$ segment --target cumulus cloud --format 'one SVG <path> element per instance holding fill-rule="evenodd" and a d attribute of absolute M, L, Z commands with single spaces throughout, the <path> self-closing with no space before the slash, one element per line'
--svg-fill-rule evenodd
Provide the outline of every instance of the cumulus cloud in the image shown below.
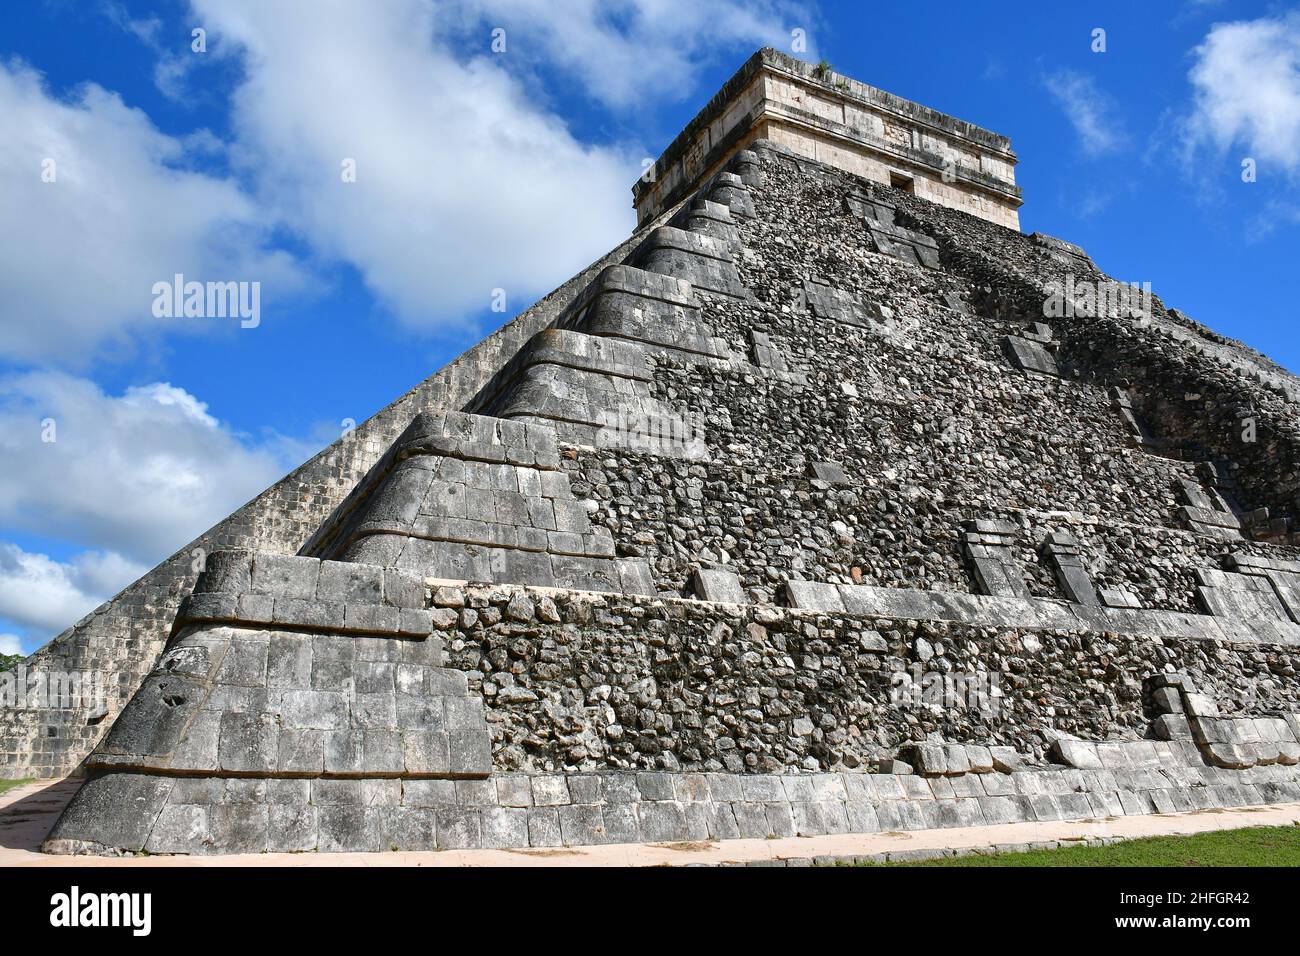
<path fill-rule="evenodd" d="M 8 633 L 0 633 L 0 655 L 16 655 L 23 654 L 21 639 L 16 635 Z"/>
<path fill-rule="evenodd" d="M 185 391 L 164 382 L 129 388 L 120 396 L 107 395 L 90 381 L 61 373 L 39 372 L 0 378 L 0 457 L 6 464 L 0 471 L 0 526 L 48 537 L 75 541 L 84 548 L 121 554 L 131 562 L 150 567 L 261 491 L 304 457 L 302 447 L 273 437 L 258 444 L 235 434 L 210 415 L 204 403 Z M 53 441 L 45 441 L 51 435 L 47 421 L 53 421 Z"/>
<path fill-rule="evenodd" d="M 136 334 L 163 330 L 200 331 L 222 320 L 166 320 L 152 316 L 152 285 L 179 273 L 201 281 L 261 281 L 265 298 L 300 290 L 304 278 L 287 253 L 266 249 L 267 227 L 257 203 L 231 180 L 187 169 L 194 153 L 189 143 L 160 133 L 143 112 L 126 106 L 118 95 L 90 83 L 65 102 L 45 90 L 41 76 L 25 64 L 0 62 L 0 115 L 6 118 L 0 141 L 0 220 L 10 225 L 0 232 L 0 301 L 7 317 L 0 325 L 0 356 L 26 361 L 79 362 L 111 346 L 128 344 Z"/>
<path fill-rule="evenodd" d="M 571 274 L 628 235 L 634 222 L 629 194 L 643 151 L 582 144 L 556 116 L 544 110 L 489 52 L 460 61 L 445 47 L 449 30 L 435 5 L 421 0 L 392 0 L 381 5 L 347 2 L 275 3 L 194 0 L 195 17 L 206 26 L 212 46 L 241 55 L 244 79 L 232 96 L 237 155 L 242 156 L 263 205 L 324 257 L 354 264 L 373 293 L 413 328 L 459 325 L 490 306 L 494 289 L 503 288 L 512 309 Z M 343 163 L 355 162 L 355 182 L 343 182 Z"/>
<path fill-rule="evenodd" d="M 1214 24 L 1202 43 L 1193 50 L 1194 63 L 1188 74 L 1194 89 L 1194 106 L 1185 128 L 1185 143 L 1190 150 L 1207 145 L 1221 152 L 1239 147 L 1263 166 L 1272 165 L 1293 174 L 1300 172 L 1300 11 L 1279 17 Z"/>
<path fill-rule="evenodd" d="M 1127 138 L 1115 102 L 1101 90 L 1091 76 L 1067 69 L 1063 69 L 1047 75 L 1042 80 L 1049 93 L 1066 114 L 1078 137 L 1080 145 L 1086 155 L 1094 157 L 1112 152 L 1121 147 Z"/>
<path fill-rule="evenodd" d="M 43 554 L 29 552 L 11 543 L 0 542 L 0 616 L 35 632 L 43 639 L 56 635 L 148 570 L 146 566 L 109 552 L 83 552 L 68 562 L 55 561 Z"/>
<path fill-rule="evenodd" d="M 810 14 L 801 4 L 772 0 L 573 0 L 564 5 L 564 16 L 557 16 L 554 7 L 532 0 L 467 0 L 453 5 L 480 25 L 505 29 L 509 54 L 545 62 L 576 75 L 591 96 L 611 106 L 626 107 L 648 98 L 682 97 L 692 91 L 702 65 L 726 56 L 733 50 L 760 46 L 789 47 L 792 29 L 800 28 L 811 34 Z M 816 54 L 809 35 L 809 49 L 800 55 L 815 60 Z"/>

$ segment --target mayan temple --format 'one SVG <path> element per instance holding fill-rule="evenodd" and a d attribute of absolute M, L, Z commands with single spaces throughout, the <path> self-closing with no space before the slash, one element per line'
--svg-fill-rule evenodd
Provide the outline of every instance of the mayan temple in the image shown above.
<path fill-rule="evenodd" d="M 639 226 L 625 242 L 185 547 L 26 661 L 27 668 L 104 676 L 107 708 L 5 710 L 0 717 L 0 777 L 85 778 L 43 846 L 57 854 L 205 854 L 548 847 L 903 831 L 1028 821 L 1067 821 L 1300 801 L 1300 378 L 1099 269 L 1079 245 L 1019 228 L 1016 155 L 1008 138 L 766 48 L 743 65 L 632 188 Z"/>

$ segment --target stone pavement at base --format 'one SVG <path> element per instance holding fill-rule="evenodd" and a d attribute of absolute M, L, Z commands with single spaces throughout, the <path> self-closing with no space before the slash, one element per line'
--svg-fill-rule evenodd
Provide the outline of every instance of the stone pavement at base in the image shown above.
<path fill-rule="evenodd" d="M 666 844 L 628 844 L 536 850 L 454 850 L 427 852 L 264 854 L 211 857 L 159 856 L 127 858 L 49 856 L 37 852 L 41 841 L 81 783 L 70 779 L 52 783 L 38 782 L 18 787 L 0 797 L 0 867 L 55 866 L 592 866 L 791 865 L 864 859 L 910 859 L 995 850 L 1015 850 L 1146 837 L 1181 835 L 1245 827 L 1300 825 L 1300 803 L 1087 820 L 812 837 Z"/>

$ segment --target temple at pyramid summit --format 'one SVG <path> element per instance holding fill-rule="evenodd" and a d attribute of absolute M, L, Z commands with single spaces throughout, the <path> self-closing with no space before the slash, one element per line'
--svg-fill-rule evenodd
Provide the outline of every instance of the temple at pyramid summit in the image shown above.
<path fill-rule="evenodd" d="M 26 670 L 98 676 L 108 690 L 96 704 L 8 708 L 0 716 L 0 777 L 78 775 L 81 786 L 43 846 L 51 854 L 206 854 L 548 847 L 901 831 L 1243 807 L 1300 800 L 1300 380 L 1263 356 L 1101 272 L 1082 247 L 1018 227 L 1017 159 L 1008 138 L 765 48 L 749 59 L 632 188 L 639 226 L 625 242 L 224 520 L 24 662 Z"/>

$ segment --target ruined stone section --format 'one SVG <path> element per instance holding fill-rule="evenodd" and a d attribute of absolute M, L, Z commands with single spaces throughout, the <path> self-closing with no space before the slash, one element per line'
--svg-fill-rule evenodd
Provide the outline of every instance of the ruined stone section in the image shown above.
<path fill-rule="evenodd" d="M 1045 346 L 1051 345 L 1055 340 L 1055 334 L 1051 326 L 1043 322 L 1035 321 L 1028 324 L 1026 328 L 1021 332 L 1021 337 Z"/>
<path fill-rule="evenodd" d="M 976 519 L 966 523 L 967 530 L 962 536 L 965 553 L 979 593 L 988 595 L 1026 598 L 1030 596 L 1020 564 L 1014 555 L 1019 527 L 1013 523 L 999 520 Z"/>
<path fill-rule="evenodd" d="M 999 767 L 1007 765 L 996 759 L 993 750 L 986 746 L 936 742 L 907 744 L 899 753 L 903 760 L 914 768 L 916 773 L 925 777 L 955 777 L 971 774 L 994 773 Z M 1009 751 L 1010 748 L 996 748 L 1000 751 Z M 1015 757 L 1011 755 L 1010 760 L 1015 761 Z"/>
<path fill-rule="evenodd" d="M 843 468 L 838 462 L 826 461 L 808 462 L 806 469 L 809 477 L 826 485 L 839 486 L 849 486 L 851 482 Z"/>
<path fill-rule="evenodd" d="M 1060 532 L 1049 535 L 1044 541 L 1040 550 L 1047 564 L 1051 567 L 1062 592 L 1068 600 L 1081 604 L 1097 606 L 1103 603 L 1096 592 L 1082 559 L 1082 552 L 1077 541 L 1070 535 Z"/>
<path fill-rule="evenodd" d="M 555 470 L 554 431 L 538 425 L 465 415 L 419 416 L 365 481 L 358 496 L 311 545 L 319 554 L 440 579 L 531 584 L 653 594 L 649 571 L 643 562 L 615 558 L 612 539 L 604 529 L 593 528 L 581 503 L 574 500 L 566 473 Z M 512 463 L 505 458 L 531 461 L 534 466 Z"/>
<path fill-rule="evenodd" d="M 764 49 L 753 55 L 662 154 L 656 164 L 654 178 L 634 183 L 633 192 L 639 222 L 644 222 L 691 193 L 759 138 L 777 142 L 797 155 L 881 184 L 905 186 L 918 196 L 1018 230 L 1019 189 L 1014 182 L 1015 155 L 1006 138 L 774 50 Z"/>
<path fill-rule="evenodd" d="M 177 642 L 175 666 L 160 667 L 154 710 L 188 708 L 192 684 L 217 684 L 206 698 L 224 708 L 213 735 L 199 732 L 204 708 L 181 731 L 174 749 L 167 719 L 124 719 L 129 746 L 106 747 L 102 768 L 69 808 L 46 848 L 53 852 L 199 853 L 511 847 L 752 837 L 775 833 L 856 832 L 1252 805 L 1297 798 L 1297 770 L 1280 759 L 1234 770 L 1207 764 L 1196 740 L 1092 742 L 1089 769 L 1055 769 L 1030 747 L 1025 708 L 1036 706 L 1035 686 L 1050 673 L 1060 695 L 1083 694 L 1091 667 L 1079 667 L 1080 636 L 1102 628 L 1066 630 L 907 626 L 894 616 L 858 619 L 753 606 L 540 592 L 506 588 L 438 589 L 433 598 L 445 657 L 404 657 L 418 642 L 226 628 L 198 629 Z M 889 742 L 915 728 L 891 700 L 890 662 L 909 650 L 943 655 L 955 673 L 965 673 L 987 653 L 1027 675 L 1027 689 L 1004 686 L 997 713 L 982 715 L 951 707 L 938 713 L 944 740 Z M 473 721 L 492 728 L 492 774 L 484 779 L 408 765 L 406 703 L 417 708 L 416 728 L 425 728 L 435 664 L 468 679 L 442 700 L 445 726 L 457 727 L 452 700 L 487 702 Z M 1232 680 L 1273 680 L 1260 655 L 1223 642 L 1215 651 Z M 1096 652 L 1125 667 L 1151 656 L 1150 643 L 1114 636 Z M 849 705 L 815 728 L 799 695 L 825 695 L 832 686 Z M 1170 640 L 1161 646 L 1166 666 L 1184 670 L 1206 660 L 1205 653 Z M 864 768 L 901 748 L 920 773 L 868 773 Z M 1108 699 L 1111 720 L 1143 716 L 1131 701 Z M 702 689 L 666 676 L 701 673 L 708 666 L 716 676 Z M 211 763 L 198 770 L 177 768 L 176 753 L 192 751 Z M 278 701 L 277 720 L 245 719 L 263 700 Z M 841 729 L 851 725 L 882 745 L 865 751 Z M 1015 748 L 982 743 L 994 727 L 1018 742 Z M 486 673 L 479 663 L 499 652 L 506 671 Z M 423 689 L 406 701 L 410 674 L 423 672 Z M 346 713 L 347 738 L 326 746 Z M 273 757 L 275 772 L 262 777 L 250 769 Z M 220 661 L 197 650 L 229 643 Z M 861 724 L 854 715 L 870 702 L 875 718 Z M 783 688 L 772 701 L 755 694 L 763 686 Z M 680 765 L 670 773 L 654 761 L 670 756 Z M 591 706 L 566 706 L 574 693 L 582 693 Z M 390 679 L 397 726 L 388 724 Z M 338 663 L 347 646 L 355 656 L 347 667 Z M 403 738 L 400 768 L 392 732 Z"/>
<path fill-rule="evenodd" d="M 937 244 L 932 237 L 919 232 L 883 222 L 865 219 L 866 224 L 875 249 L 879 253 L 890 256 L 908 264 L 929 269 L 940 269 L 940 262 Z"/>
<path fill-rule="evenodd" d="M 724 296 L 743 299 L 747 294 L 736 270 L 731 252 L 725 243 L 705 235 L 666 226 L 651 231 L 630 258 L 629 262 L 643 269 L 687 281 L 696 289 Z"/>
<path fill-rule="evenodd" d="M 851 194 L 846 199 L 846 206 L 851 213 L 860 220 L 867 231 L 874 251 L 890 256 L 913 266 L 936 269 L 941 267 L 937 243 L 932 237 L 922 232 L 908 228 L 896 221 L 898 215 L 896 206 L 881 199 L 860 194 Z"/>
<path fill-rule="evenodd" d="M 1132 609 L 1141 609 L 1141 604 L 1137 597 L 1126 588 L 1103 588 L 1098 591 L 1099 598 L 1102 604 L 1108 607 Z"/>
<path fill-rule="evenodd" d="M 1159 674 L 1147 681 L 1144 689 L 1156 716 L 1152 726 L 1157 736 L 1164 740 L 1194 739 L 1208 765 L 1230 769 L 1240 769 L 1277 764 L 1288 766 L 1300 765 L 1300 713 L 1288 712 L 1260 717 L 1222 717 L 1214 697 L 1198 693 L 1189 677 L 1180 673 Z"/>
<path fill-rule="evenodd" d="M 872 194 L 866 193 L 851 192 L 845 196 L 845 207 L 849 213 L 860 219 L 871 220 L 890 226 L 894 225 L 896 206 Z"/>
<path fill-rule="evenodd" d="M 1008 336 L 1003 338 L 1003 348 L 1016 367 L 1027 373 L 1055 377 L 1061 377 L 1055 358 L 1040 342 L 1018 336 Z"/>

